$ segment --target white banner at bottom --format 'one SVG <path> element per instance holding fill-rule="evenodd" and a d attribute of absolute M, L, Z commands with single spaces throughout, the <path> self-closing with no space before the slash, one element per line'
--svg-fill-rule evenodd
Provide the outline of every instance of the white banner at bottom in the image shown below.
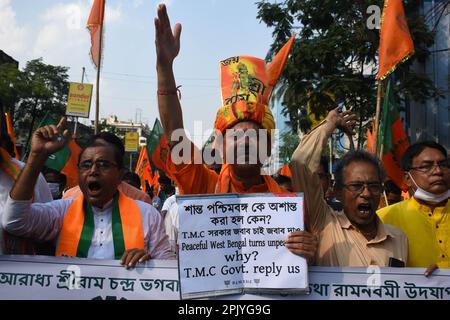
<path fill-rule="evenodd" d="M 134 299 L 138 300 L 179 299 L 179 292 L 178 271 L 176 261 L 162 260 L 150 260 L 146 264 L 127 271 L 117 260 L 99 260 L 72 258 L 33 256 L 0 256 L 0 299 L 44 300 L 127 300 Z"/>
<path fill-rule="evenodd" d="M 127 270 L 116 261 L 34 256 L 0 256 L 0 299 L 42 300 L 46 299 L 61 300 L 90 300 L 94 299 L 103 300 L 175 300 L 180 299 L 177 260 L 152 260 L 132 270 Z M 367 268 L 343 268 L 309 267 L 309 281 L 310 295 L 256 295 L 252 294 L 221 296 L 220 299 L 229 299 L 244 300 L 248 299 L 261 300 L 271 299 L 294 300 L 357 300 L 361 299 L 382 300 L 450 300 L 450 269 L 437 269 L 430 278 L 423 277 L 424 268 L 380 268 L 372 266 Z"/>

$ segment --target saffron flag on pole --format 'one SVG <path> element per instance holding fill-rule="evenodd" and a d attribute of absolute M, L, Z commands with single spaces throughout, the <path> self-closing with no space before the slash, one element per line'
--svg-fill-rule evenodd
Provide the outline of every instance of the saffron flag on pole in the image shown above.
<path fill-rule="evenodd" d="M 158 171 L 157 170 L 153 177 L 153 182 L 152 180 L 151 186 L 153 189 L 153 195 L 158 196 L 159 196 L 160 190 L 161 192 L 161 187 L 159 181 L 160 176 Z"/>
<path fill-rule="evenodd" d="M 159 143 L 154 150 L 152 154 L 152 161 L 154 166 L 159 170 L 165 173 L 167 172 L 166 168 L 166 164 L 168 156 L 169 150 L 168 144 L 164 134 L 160 137 Z"/>
<path fill-rule="evenodd" d="M 377 80 L 383 80 L 393 72 L 399 63 L 406 61 L 414 52 L 414 45 L 410 34 L 403 6 L 402 0 L 385 0 L 381 23 L 379 54 L 379 68 L 377 76 Z"/>
<path fill-rule="evenodd" d="M 19 154 L 17 149 L 15 136 L 14 129 L 12 124 L 12 120 L 9 112 L 6 112 L 5 115 L 8 134 L 9 135 L 14 146 L 15 159 L 19 160 Z"/>
<path fill-rule="evenodd" d="M 400 188 L 404 191 L 408 190 L 407 186 L 404 182 L 404 173 L 401 167 L 400 162 L 405 152 L 409 146 L 409 142 L 400 117 L 397 103 L 394 94 L 390 80 L 388 82 L 384 98 L 382 119 L 380 123 L 379 140 L 380 146 L 379 150 L 383 153 L 380 156 L 386 171 L 388 177 Z"/>
<path fill-rule="evenodd" d="M 374 120 L 372 123 L 372 129 L 368 128 L 367 131 L 367 140 L 366 149 L 368 152 L 373 154 L 375 152 L 374 147 L 374 134 L 373 136 L 374 128 Z"/>
<path fill-rule="evenodd" d="M 150 165 L 150 161 L 148 155 L 146 147 L 142 147 L 140 153 L 138 161 L 136 165 L 135 172 L 135 173 L 139 175 L 141 181 L 141 185 L 144 192 L 147 192 L 147 186 L 146 182 L 148 182 L 148 185 L 151 186 L 153 182 L 153 175 L 152 170 Z"/>
<path fill-rule="evenodd" d="M 101 46 L 101 42 L 100 40 L 103 35 L 102 34 L 101 26 L 103 25 L 105 5 L 105 0 L 94 0 L 94 2 L 87 23 L 87 27 L 90 33 L 91 39 L 91 47 L 90 52 L 91 58 L 93 62 L 97 69 L 100 67 L 100 59 L 102 50 Z"/>

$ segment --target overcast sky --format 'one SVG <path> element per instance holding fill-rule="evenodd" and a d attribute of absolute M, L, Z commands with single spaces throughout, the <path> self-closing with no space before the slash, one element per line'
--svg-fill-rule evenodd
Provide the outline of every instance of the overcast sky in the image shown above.
<path fill-rule="evenodd" d="M 195 121 L 202 121 L 203 131 L 212 128 L 216 112 L 220 103 L 219 78 L 219 61 L 234 55 L 249 55 L 264 58 L 272 41 L 272 30 L 257 20 L 256 0 L 167 0 L 168 10 L 172 23 L 178 22 L 183 25 L 180 54 L 175 64 L 175 74 L 178 85 L 182 85 L 182 103 L 185 126 L 192 134 Z M 115 113 L 122 120 L 135 119 L 137 111 L 142 110 L 142 119 L 152 125 L 157 114 L 154 33 L 154 20 L 157 4 L 163 2 L 152 0 L 107 0 L 105 22 L 105 44 L 101 83 L 101 118 Z M 0 0 L 0 48 L 20 62 L 21 69 L 31 59 L 42 57 L 45 63 L 70 67 L 70 81 L 81 81 L 82 66 L 86 67 L 88 82 L 94 83 L 96 73 L 89 59 L 90 38 L 85 26 L 93 0 Z M 94 100 L 91 107 L 91 119 L 94 119 Z"/>

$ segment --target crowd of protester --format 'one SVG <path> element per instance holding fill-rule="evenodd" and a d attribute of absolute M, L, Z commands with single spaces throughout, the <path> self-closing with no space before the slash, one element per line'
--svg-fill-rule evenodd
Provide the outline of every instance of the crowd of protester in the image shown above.
<path fill-rule="evenodd" d="M 194 163 L 195 145 L 190 142 L 194 151 L 189 162 L 175 163 L 169 153 L 166 163 L 166 172 L 161 172 L 158 191 L 151 187 L 142 192 L 141 177 L 123 168 L 124 148 L 122 141 L 112 133 L 103 132 L 93 137 L 81 153 L 78 162 L 79 186 L 66 190 L 66 176 L 44 166 L 47 158 L 67 144 L 69 137 L 63 118 L 58 125 L 45 126 L 34 132 L 27 161 L 23 164 L 15 159 L 8 135 L 1 136 L 2 160 L 0 179 L 1 254 L 42 254 L 118 260 L 128 269 L 149 259 L 175 259 L 178 252 L 178 216 L 177 195 L 194 194 L 303 192 L 305 201 L 305 230 L 291 233 L 285 240 L 285 246 L 294 254 L 305 257 L 312 266 L 399 266 L 427 268 L 427 275 L 437 268 L 450 268 L 450 174 L 447 150 L 436 142 L 424 141 L 411 144 L 401 161 L 409 191 L 405 193 L 385 175 L 382 163 L 372 154 L 361 150 L 349 151 L 340 158 L 335 168 L 330 168 L 323 154 L 329 139 L 337 129 L 352 136 L 357 118 L 351 111 L 330 110 L 326 119 L 304 136 L 292 156 L 289 176 L 279 172 L 272 177 L 262 173 L 263 158 L 254 163 L 230 161 L 224 156 L 241 143 L 238 139 L 214 145 L 224 161 L 211 165 Z M 171 28 L 165 5 L 160 5 L 155 21 L 159 112 L 165 136 L 170 138 L 175 130 L 184 130 L 182 110 L 172 65 L 180 50 L 181 24 Z M 274 130 L 275 123 L 267 101 L 256 97 L 256 101 L 239 101 L 220 107 L 214 126 L 217 132 L 224 133 L 230 130 Z M 245 90 L 245 71 L 243 67 L 233 90 Z M 253 143 L 259 146 L 262 138 L 270 140 L 270 135 L 245 142 L 246 146 Z M 14 175 L 6 168 L 19 167 L 20 174 Z M 179 143 L 168 138 L 170 151 Z"/>

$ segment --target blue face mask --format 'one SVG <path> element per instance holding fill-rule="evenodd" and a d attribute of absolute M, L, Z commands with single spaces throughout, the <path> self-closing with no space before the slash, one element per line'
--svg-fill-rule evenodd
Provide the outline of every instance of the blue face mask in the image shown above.
<path fill-rule="evenodd" d="M 443 193 L 438 195 L 431 193 L 425 190 L 418 186 L 411 174 L 408 171 L 408 174 L 415 185 L 417 189 L 414 193 L 414 197 L 417 199 L 427 202 L 434 203 L 439 203 L 447 200 L 450 196 L 450 189 Z"/>

